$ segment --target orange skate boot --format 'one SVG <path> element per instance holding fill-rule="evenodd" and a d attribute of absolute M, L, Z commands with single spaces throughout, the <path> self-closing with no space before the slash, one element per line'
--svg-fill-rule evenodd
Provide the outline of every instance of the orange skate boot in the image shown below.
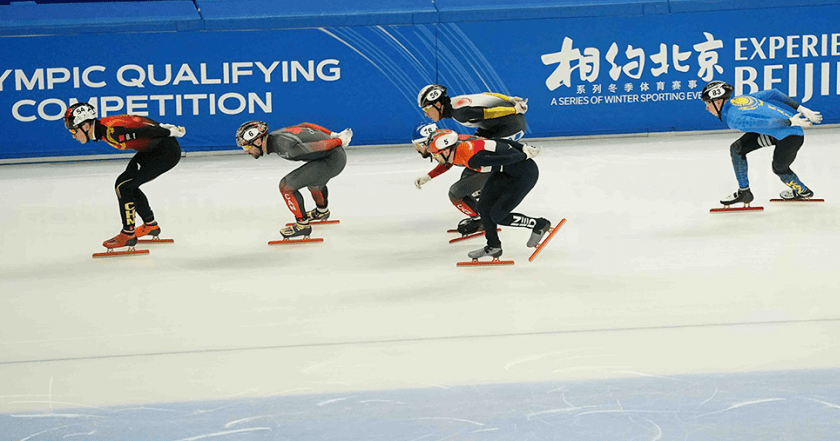
<path fill-rule="evenodd" d="M 124 247 L 134 247 L 137 243 L 137 239 L 135 235 L 134 231 L 127 232 L 123 230 L 119 234 L 112 238 L 103 242 L 103 246 L 109 249 L 112 249 Z"/>
<path fill-rule="evenodd" d="M 136 228 L 134 233 L 136 238 L 140 238 L 149 235 L 157 238 L 160 234 L 161 230 L 156 220 L 150 223 L 146 223 Z"/>

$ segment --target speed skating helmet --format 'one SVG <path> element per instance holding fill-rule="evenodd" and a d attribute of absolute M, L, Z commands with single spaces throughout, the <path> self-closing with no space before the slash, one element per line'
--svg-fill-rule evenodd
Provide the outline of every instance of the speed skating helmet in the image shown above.
<path fill-rule="evenodd" d="M 68 107 L 65 113 L 64 118 L 65 127 L 71 132 L 75 132 L 83 123 L 97 119 L 96 109 L 91 104 L 84 102 L 78 102 Z"/>
<path fill-rule="evenodd" d="M 244 150 L 249 150 L 255 140 L 266 135 L 268 131 L 267 123 L 260 121 L 249 121 L 244 123 L 237 129 L 236 136 L 236 143 Z"/>
<path fill-rule="evenodd" d="M 726 100 L 730 97 L 734 90 L 733 86 L 722 81 L 711 81 L 704 86 L 701 93 L 701 100 L 708 103 L 716 99 L 722 99 Z"/>
<path fill-rule="evenodd" d="M 416 126 L 413 132 L 412 137 L 412 143 L 416 146 L 420 145 L 424 146 L 428 145 L 430 135 L 431 135 L 438 130 L 437 124 L 433 122 L 429 123 L 427 121 Z"/>
<path fill-rule="evenodd" d="M 434 103 L 447 96 L 447 90 L 445 86 L 434 84 L 425 86 L 421 89 L 418 95 L 417 100 L 418 105 L 420 108 L 424 108 Z"/>
<path fill-rule="evenodd" d="M 429 152 L 434 155 L 439 153 L 456 145 L 459 141 L 459 137 L 457 133 L 448 129 L 438 129 L 430 135 L 429 146 Z"/>

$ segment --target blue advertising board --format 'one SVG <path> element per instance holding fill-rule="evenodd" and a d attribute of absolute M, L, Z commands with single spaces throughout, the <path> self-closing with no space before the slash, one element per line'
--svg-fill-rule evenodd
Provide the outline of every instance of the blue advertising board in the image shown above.
<path fill-rule="evenodd" d="M 161 32 L 89 33 L 76 35 L 6 36 L 0 44 L 0 117 L 5 136 L 0 141 L 0 159 L 109 154 L 117 152 L 103 143 L 77 144 L 61 124 L 64 108 L 76 101 L 93 102 L 102 116 L 131 113 L 188 128 L 180 142 L 185 151 L 234 149 L 234 130 L 245 120 L 264 120 L 271 128 L 311 121 L 336 131 L 353 127 L 355 144 L 406 144 L 414 126 L 425 118 L 416 104 L 416 92 L 427 83 L 445 84 L 453 95 L 490 91 L 529 98 L 527 137 L 659 132 L 722 129 L 722 123 L 706 113 L 698 99 L 701 88 L 711 79 L 726 80 L 741 94 L 774 87 L 825 116 L 824 123 L 840 123 L 840 32 L 837 28 L 840 10 L 836 4 L 803 7 L 663 13 L 658 2 L 644 7 L 650 14 L 528 18 L 507 21 L 496 19 L 504 14 L 484 14 L 482 19 L 460 21 L 474 13 L 441 13 L 436 22 L 425 12 L 421 23 L 247 30 L 217 30 Z M 448 121 L 444 126 L 469 134 L 470 130 Z"/>
<path fill-rule="evenodd" d="M 471 93 L 495 86 L 507 88 L 498 91 L 529 98 L 529 136 L 548 136 L 632 133 L 723 129 L 722 123 L 707 113 L 698 98 L 703 86 L 713 78 L 734 84 L 736 95 L 774 87 L 809 107 L 822 112 L 826 123 L 840 123 L 840 30 L 837 26 L 840 7 L 832 6 L 741 11 L 737 10 L 631 17 L 600 17 L 512 22 L 472 22 L 440 24 L 439 37 L 440 81 L 448 86 L 451 93 Z M 485 66 L 491 66 L 483 75 L 474 74 Z"/>

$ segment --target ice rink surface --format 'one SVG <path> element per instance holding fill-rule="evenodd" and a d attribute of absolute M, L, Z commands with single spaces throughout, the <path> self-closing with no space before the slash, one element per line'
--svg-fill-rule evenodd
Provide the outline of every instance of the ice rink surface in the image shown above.
<path fill-rule="evenodd" d="M 730 132 L 528 141 L 542 147 L 539 182 L 517 211 L 567 223 L 534 262 L 528 262 L 527 230 L 506 227 L 500 234 L 510 267 L 456 268 L 468 251 L 483 246 L 483 238 L 448 244 L 449 232 L 462 217 L 449 203 L 446 192 L 461 170 L 439 176 L 418 192 L 412 180 L 433 168 L 408 146 L 349 148 L 347 169 L 330 183 L 330 209 L 339 225 L 316 227 L 312 237 L 324 237 L 325 243 L 274 247 L 266 245 L 292 217 L 276 190 L 280 178 L 298 165 L 275 156 L 255 161 L 246 155 L 186 156 L 176 168 L 144 187 L 170 245 L 154 245 L 149 255 L 101 259 L 91 257 L 120 227 L 113 183 L 128 159 L 0 166 L 0 231 L 0 441 L 85 440 L 601 440 L 837 440 L 840 433 L 840 196 L 838 128 L 810 129 L 793 169 L 824 203 L 770 203 L 785 187 L 772 172 L 770 147 L 749 154 L 752 190 L 764 212 L 709 214 L 719 199 L 737 189 L 727 148 L 740 135 Z"/>

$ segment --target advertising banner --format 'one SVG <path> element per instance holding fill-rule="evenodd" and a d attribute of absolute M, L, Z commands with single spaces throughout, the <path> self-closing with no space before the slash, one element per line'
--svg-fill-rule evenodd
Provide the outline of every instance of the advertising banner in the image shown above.
<path fill-rule="evenodd" d="M 0 49 L 0 118 L 5 135 L 0 143 L 0 158 L 110 154 L 118 152 L 102 142 L 81 145 L 71 138 L 62 121 L 65 108 L 78 100 L 92 103 L 102 116 L 130 113 L 147 116 L 156 121 L 187 127 L 187 135 L 179 140 L 185 151 L 235 148 L 234 137 L 238 125 L 249 120 L 265 120 L 271 129 L 307 121 L 338 131 L 348 127 L 354 129 L 354 144 L 404 143 L 423 114 L 415 104 L 417 89 L 435 79 L 434 33 L 425 27 L 375 27 L 260 31 L 200 32 L 99 35 L 6 38 Z"/>
<path fill-rule="evenodd" d="M 601 17 L 271 30 L 101 34 L 58 36 L 5 37 L 0 44 L 0 117 L 4 135 L 0 143 L 0 159 L 109 154 L 117 152 L 104 143 L 77 144 L 63 126 L 63 111 L 75 101 L 88 101 L 97 107 L 100 116 L 131 113 L 187 128 L 187 135 L 179 141 L 185 151 L 235 149 L 234 132 L 243 121 L 264 120 L 273 128 L 309 121 L 336 131 L 352 127 L 354 145 L 407 144 L 413 127 L 425 119 L 415 100 L 418 90 L 426 84 L 441 83 L 454 95 L 489 91 L 529 98 L 527 137 L 659 132 L 723 129 L 722 123 L 707 113 L 699 99 L 703 85 L 714 78 L 734 84 L 737 95 L 774 87 L 825 116 L 824 123 L 840 123 L 840 7 L 831 5 L 800 8 L 738 10 L 622 17 Z M 472 130 L 449 121 L 442 125 L 466 134 Z"/>
<path fill-rule="evenodd" d="M 538 20 L 523 22 L 484 22 L 441 24 L 439 32 L 440 81 L 454 94 L 473 93 L 491 85 L 483 83 L 496 78 L 508 88 L 504 92 L 529 98 L 528 136 L 584 135 L 724 129 L 722 123 L 706 112 L 699 98 L 703 86 L 712 79 L 722 80 L 734 85 L 736 95 L 775 88 L 825 115 L 824 123 L 840 123 L 840 5 L 814 7 L 636 16 Z M 450 56 L 449 50 L 468 45 L 472 48 Z"/>

